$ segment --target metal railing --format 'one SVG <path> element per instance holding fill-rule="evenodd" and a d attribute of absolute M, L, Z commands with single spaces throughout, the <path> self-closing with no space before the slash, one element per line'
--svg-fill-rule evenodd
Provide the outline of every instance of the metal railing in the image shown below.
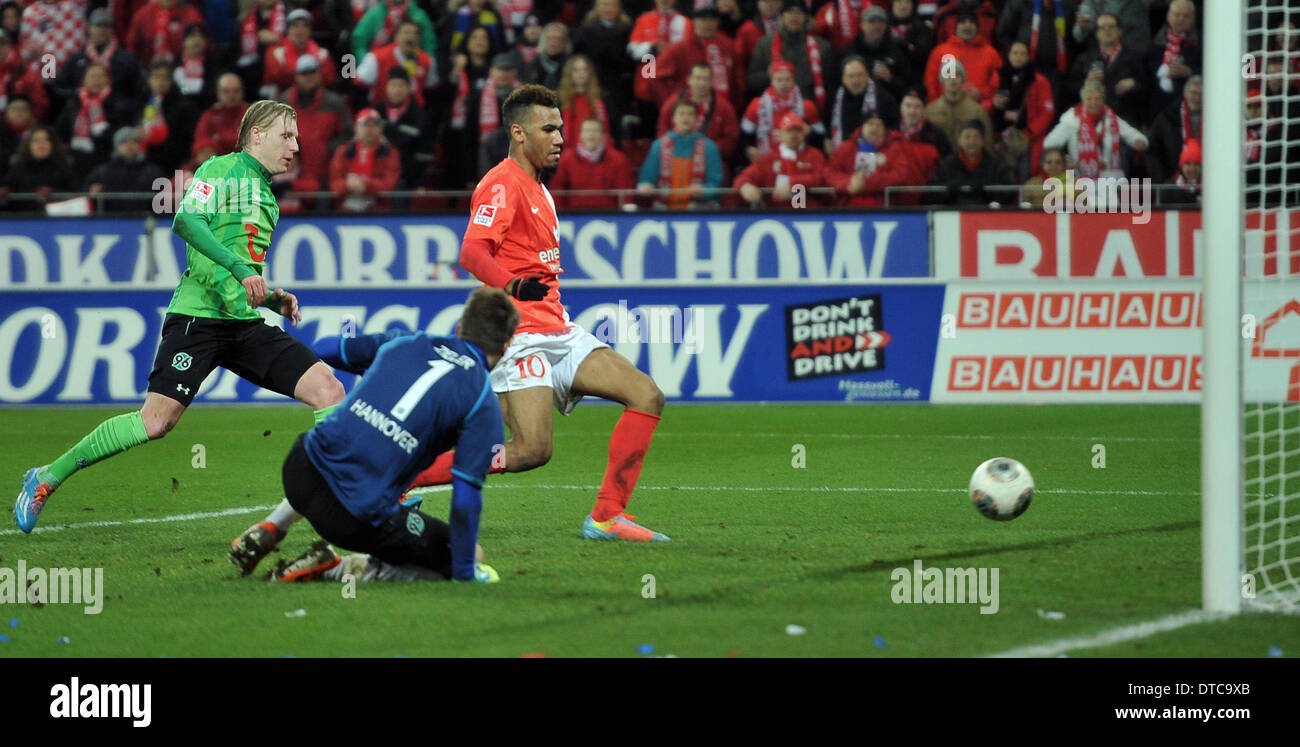
<path fill-rule="evenodd" d="M 1017 210 L 1026 208 L 1043 209 L 1039 205 L 1020 199 L 1025 185 L 987 185 L 980 188 L 936 186 L 889 186 L 883 190 L 883 206 L 879 208 L 844 207 L 831 204 L 840 193 L 829 187 L 808 188 L 803 193 L 826 203 L 812 206 L 820 210 L 863 211 L 921 207 L 931 209 L 948 206 Z M 468 209 L 473 190 L 396 190 L 365 196 L 387 206 L 354 212 L 342 210 L 335 204 L 347 197 L 330 191 L 286 192 L 276 198 L 282 209 L 289 206 L 303 213 L 357 214 L 374 213 L 461 213 Z M 94 194 L 84 192 L 54 193 L 44 199 L 33 193 L 9 193 L 0 206 L 0 211 L 16 214 L 35 215 L 42 214 L 71 215 L 80 214 L 74 206 L 64 206 L 65 212 L 47 209 L 49 203 L 61 203 L 86 198 L 90 215 L 172 215 L 179 196 L 155 192 L 101 192 Z M 608 200 L 610 210 L 632 212 L 665 210 L 662 200 L 681 191 L 656 187 L 648 191 L 637 189 L 591 190 L 554 190 L 551 195 L 560 198 L 600 198 Z M 776 209 L 766 201 L 753 205 L 745 204 L 734 187 L 706 189 L 704 195 L 682 210 L 755 209 Z M 1182 190 L 1181 186 L 1170 184 L 1151 184 L 1155 208 L 1165 203 L 1162 197 Z M 759 192 L 767 199 L 775 190 L 763 187 Z M 914 196 L 912 200 L 900 202 L 906 196 Z M 138 206 L 127 207 L 128 202 Z"/>

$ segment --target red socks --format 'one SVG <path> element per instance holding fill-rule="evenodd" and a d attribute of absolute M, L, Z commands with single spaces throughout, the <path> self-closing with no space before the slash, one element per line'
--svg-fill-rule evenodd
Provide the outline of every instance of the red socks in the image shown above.
<path fill-rule="evenodd" d="M 603 522 L 623 512 L 639 477 L 645 455 L 660 417 L 632 409 L 626 409 L 613 430 L 610 441 L 609 458 L 606 471 L 592 515 L 594 521 Z"/>
<path fill-rule="evenodd" d="M 453 477 L 451 472 L 454 460 L 455 450 L 451 450 L 439 455 L 431 465 L 416 476 L 409 488 L 448 484 L 452 483 Z M 504 449 L 494 454 L 488 474 L 499 474 L 505 472 L 504 463 Z"/>

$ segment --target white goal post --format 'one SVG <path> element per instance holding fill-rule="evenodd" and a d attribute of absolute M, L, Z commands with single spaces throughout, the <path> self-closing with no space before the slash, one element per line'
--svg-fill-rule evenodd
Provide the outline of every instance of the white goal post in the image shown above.
<path fill-rule="evenodd" d="M 1203 393 L 1201 414 L 1202 604 L 1206 611 L 1236 613 L 1241 609 L 1243 564 L 1242 535 L 1243 495 L 1241 284 L 1245 214 L 1243 160 L 1245 91 L 1242 60 L 1245 32 L 1243 4 L 1224 0 L 1206 3 L 1203 67 L 1204 84 L 1202 238 L 1203 265 Z"/>
<path fill-rule="evenodd" d="M 1291 0 L 1253 0 L 1243 3 L 1213 0 L 1205 3 L 1202 240 L 1203 303 L 1202 496 L 1202 607 L 1209 612 L 1235 613 L 1243 609 L 1300 613 L 1300 5 Z"/>

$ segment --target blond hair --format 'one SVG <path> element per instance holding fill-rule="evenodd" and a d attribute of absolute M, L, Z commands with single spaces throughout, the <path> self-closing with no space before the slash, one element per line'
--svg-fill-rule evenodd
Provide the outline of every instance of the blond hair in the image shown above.
<path fill-rule="evenodd" d="M 237 143 L 236 150 L 246 150 L 250 142 L 251 130 L 254 126 L 266 131 L 281 115 L 288 119 L 297 119 L 297 111 L 287 103 L 264 99 L 251 104 L 245 113 L 241 121 Z"/>
<path fill-rule="evenodd" d="M 578 95 L 586 95 L 591 106 L 595 110 L 595 101 L 602 98 L 600 87 L 596 74 L 596 70 L 590 59 L 581 54 L 573 54 L 566 62 L 562 70 L 561 81 L 557 90 L 562 110 L 567 109 L 572 106 Z M 573 78 L 572 69 L 579 61 L 587 64 L 589 72 L 589 78 L 586 90 L 582 92 L 577 91 Z"/>

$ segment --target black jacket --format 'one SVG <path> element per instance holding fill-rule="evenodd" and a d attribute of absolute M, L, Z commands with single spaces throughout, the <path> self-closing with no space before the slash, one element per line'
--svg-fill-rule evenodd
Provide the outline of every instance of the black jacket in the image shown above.
<path fill-rule="evenodd" d="M 163 177 L 163 172 L 154 164 L 142 157 L 134 161 L 128 161 L 116 155 L 98 167 L 87 177 L 85 184 L 86 189 L 95 184 L 101 184 L 104 192 L 130 192 L 155 193 L 155 180 Z M 146 198 L 138 200 L 116 199 L 107 199 L 102 202 L 104 212 L 143 212 L 151 209 L 152 198 Z"/>
<path fill-rule="evenodd" d="M 401 158 L 402 174 L 398 189 L 415 189 L 424 186 L 424 177 L 434 158 L 432 148 L 434 141 L 430 136 L 432 130 L 427 112 L 416 104 L 412 97 L 403 115 L 394 122 L 389 120 L 387 102 L 379 108 L 384 121 L 383 135 L 397 150 Z"/>
<path fill-rule="evenodd" d="M 936 170 L 932 185 L 949 187 L 947 197 L 937 197 L 938 201 L 954 205 L 984 206 L 993 201 L 1011 205 L 1017 199 L 1016 192 L 1009 190 L 1003 192 L 997 191 L 985 193 L 985 185 L 1014 185 L 1014 180 L 1004 160 L 985 149 L 980 162 L 973 171 L 967 169 L 957 153 L 942 160 Z"/>
<path fill-rule="evenodd" d="M 1142 59 L 1135 53 L 1123 48 L 1113 61 L 1108 64 L 1098 46 L 1094 44 L 1077 57 L 1066 81 L 1066 89 L 1063 103 L 1067 107 L 1079 103 L 1081 99 L 1081 89 L 1094 64 L 1104 65 L 1105 103 L 1122 119 L 1136 126 L 1147 120 L 1146 109 L 1151 83 Z M 1132 78 L 1138 85 L 1123 96 L 1116 96 L 1115 85 L 1127 78 Z"/>
<path fill-rule="evenodd" d="M 1182 149 L 1185 143 L 1182 131 L 1181 110 L 1182 100 L 1172 103 L 1156 117 L 1148 134 L 1148 147 L 1145 153 L 1145 163 L 1152 179 L 1158 183 L 1165 183 L 1177 176 Z M 1203 120 L 1204 111 L 1200 114 Z"/>

